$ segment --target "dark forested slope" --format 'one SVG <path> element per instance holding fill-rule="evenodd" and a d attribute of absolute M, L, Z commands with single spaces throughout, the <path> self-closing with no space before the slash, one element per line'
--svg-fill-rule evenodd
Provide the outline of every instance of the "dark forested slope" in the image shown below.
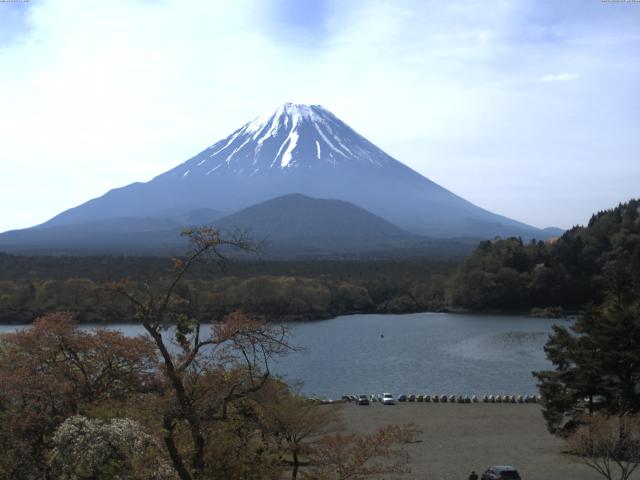
<path fill-rule="evenodd" d="M 451 305 L 476 310 L 513 309 L 528 309 L 534 307 L 562 306 L 566 309 L 577 309 L 588 303 L 600 303 L 608 292 L 613 291 L 620 295 L 640 295 L 640 201 L 632 200 L 615 208 L 594 214 L 586 227 L 574 227 L 556 241 L 524 243 L 517 238 L 481 242 L 475 252 L 466 259 L 453 276 L 450 283 L 449 298 Z"/>

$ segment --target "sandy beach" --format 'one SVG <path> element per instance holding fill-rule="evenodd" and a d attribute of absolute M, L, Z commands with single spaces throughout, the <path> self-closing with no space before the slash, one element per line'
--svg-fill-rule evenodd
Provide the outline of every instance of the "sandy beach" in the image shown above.
<path fill-rule="evenodd" d="M 412 472 L 398 477 L 406 479 L 453 480 L 466 480 L 472 469 L 480 475 L 489 465 L 504 464 L 512 465 L 517 468 L 523 480 L 592 480 L 603 479 L 598 474 L 582 464 L 575 458 L 563 453 L 564 442 L 547 433 L 539 404 L 465 404 L 417 403 L 399 403 L 393 406 L 386 406 L 376 403 L 369 406 L 344 405 L 342 412 L 347 429 L 356 432 L 368 432 L 388 424 L 414 423 L 422 432 L 417 443 L 409 446 Z M 640 473 L 636 472 L 632 479 L 640 479 Z"/>

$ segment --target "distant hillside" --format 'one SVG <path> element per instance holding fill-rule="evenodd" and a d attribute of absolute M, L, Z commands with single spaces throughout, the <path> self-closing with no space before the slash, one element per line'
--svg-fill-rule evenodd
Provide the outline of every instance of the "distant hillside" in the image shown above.
<path fill-rule="evenodd" d="M 258 236 L 266 236 L 273 241 L 323 238 L 360 237 L 364 239 L 368 237 L 406 237 L 408 233 L 366 210 L 346 201 L 326 199 L 316 199 L 300 194 L 289 194 L 272 199 L 247 208 L 223 218 L 216 223 L 221 230 L 233 228 L 249 229 Z"/>
<path fill-rule="evenodd" d="M 560 237 L 566 232 L 563 229 L 555 227 L 547 227 L 542 230 L 547 234 L 548 238 L 559 237 Z"/>
<path fill-rule="evenodd" d="M 408 233 L 387 221 L 349 202 L 338 200 L 316 199 L 300 194 L 291 194 L 265 201 L 219 219 L 219 213 L 208 209 L 202 209 L 167 218 L 120 218 L 53 227 L 42 226 L 0 234 L 0 251 L 11 253 L 70 255 L 121 254 L 132 255 L 171 255 L 181 253 L 189 246 L 179 233 L 186 227 L 210 224 L 226 233 L 237 229 L 248 232 L 254 241 L 264 243 L 266 258 L 392 258 L 405 257 L 461 258 L 470 252 L 478 242 L 479 238 L 435 239 Z"/>
<path fill-rule="evenodd" d="M 351 203 L 339 200 L 317 199 L 300 194 L 289 194 L 262 202 L 225 217 L 216 222 L 216 227 L 223 231 L 231 231 L 237 229 L 249 232 L 253 239 L 264 241 L 267 255 L 279 257 L 288 256 L 321 256 L 360 252 L 364 254 L 395 248 L 399 245 L 399 241 L 407 240 L 413 237 L 387 221 Z"/>
<path fill-rule="evenodd" d="M 0 251 L 42 254 L 67 254 L 122 253 L 127 254 L 143 252 L 150 254 L 165 254 L 169 252 L 178 252 L 185 248 L 186 244 L 179 234 L 182 229 L 190 226 L 213 223 L 221 216 L 220 212 L 205 207 L 189 211 L 168 213 L 161 217 L 144 217 L 140 218 L 128 217 L 103 219 L 79 224 L 48 227 L 40 226 L 28 229 L 10 231 L 0 234 Z"/>
<path fill-rule="evenodd" d="M 356 257 L 392 258 L 412 256 L 427 256 L 452 258 L 465 256 L 480 239 L 434 239 L 409 233 L 374 214 L 349 202 L 338 200 L 313 198 L 300 194 L 290 194 L 265 201 L 223 218 L 216 222 L 216 227 L 228 231 L 237 229 L 248 231 L 253 238 L 264 241 L 267 255 L 273 257 L 317 258 Z"/>

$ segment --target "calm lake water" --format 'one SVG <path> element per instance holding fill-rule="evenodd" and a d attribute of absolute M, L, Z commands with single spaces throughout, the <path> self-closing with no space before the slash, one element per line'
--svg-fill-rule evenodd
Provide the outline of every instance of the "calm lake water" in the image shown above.
<path fill-rule="evenodd" d="M 401 393 L 452 394 L 537 394 L 531 371 L 550 368 L 544 356 L 543 347 L 554 323 L 568 324 L 562 320 L 540 319 L 526 317 L 466 314 L 420 313 L 404 315 L 358 315 L 344 316 L 329 320 L 288 324 L 293 344 L 305 347 L 304 351 L 288 355 L 273 366 L 273 370 L 291 382 L 301 382 L 300 390 L 305 394 L 338 399 L 342 394 L 391 392 L 397 395 Z M 134 325 L 110 325 L 131 336 L 143 333 L 142 327 Z M 0 325 L 0 333 L 14 331 L 16 327 Z"/>

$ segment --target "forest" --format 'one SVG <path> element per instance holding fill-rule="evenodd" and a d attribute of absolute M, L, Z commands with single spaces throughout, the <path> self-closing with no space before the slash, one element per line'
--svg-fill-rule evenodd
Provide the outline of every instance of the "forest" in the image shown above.
<path fill-rule="evenodd" d="M 576 311 L 589 303 L 600 304 L 612 283 L 636 286 L 640 273 L 640 202 L 632 200 L 615 208 L 594 214 L 587 225 L 573 228 L 553 242 L 523 242 L 519 237 L 481 241 L 475 251 L 463 260 L 426 259 L 270 261 L 258 259 L 229 262 L 222 266 L 200 263 L 194 266 L 178 292 L 198 317 L 206 321 L 218 319 L 238 309 L 271 321 L 320 319 L 348 313 L 405 313 L 423 311 L 473 311 L 512 312 L 556 315 Z M 29 323 L 43 314 L 62 310 L 72 312 L 80 322 L 135 322 L 135 309 L 110 289 L 113 283 L 126 281 L 134 288 L 164 289 L 170 280 L 171 260 L 157 257 L 63 256 L 53 257 L 0 254 L 0 323 Z"/>
<path fill-rule="evenodd" d="M 635 199 L 614 208 L 594 214 L 586 227 L 573 227 L 556 241 L 547 243 L 535 242 L 525 244 L 518 238 L 481 242 L 477 249 L 455 271 L 448 284 L 448 298 L 451 304 L 473 310 L 515 310 L 525 311 L 534 308 L 561 307 L 567 310 L 577 310 L 588 304 L 601 304 L 609 290 L 621 291 L 629 289 L 637 295 L 640 291 L 638 283 L 640 276 L 640 202 Z M 619 290 L 618 285 L 626 287 Z"/>
<path fill-rule="evenodd" d="M 336 315 L 359 312 L 404 312 L 444 309 L 445 281 L 455 267 L 455 263 L 429 260 L 405 261 L 346 261 L 282 261 L 276 262 L 254 261 L 236 261 L 223 266 L 203 264 L 196 264 L 178 291 L 205 320 L 217 319 L 237 309 L 273 320 L 296 320 L 329 318 Z M 162 290 L 170 280 L 170 259 L 146 257 L 31 257 L 0 255 L 0 323 L 28 323 L 42 314 L 62 310 L 73 312 L 79 322 L 135 322 L 133 307 L 110 291 L 110 285 L 124 280 L 139 287 L 151 282 L 154 289 Z"/>

